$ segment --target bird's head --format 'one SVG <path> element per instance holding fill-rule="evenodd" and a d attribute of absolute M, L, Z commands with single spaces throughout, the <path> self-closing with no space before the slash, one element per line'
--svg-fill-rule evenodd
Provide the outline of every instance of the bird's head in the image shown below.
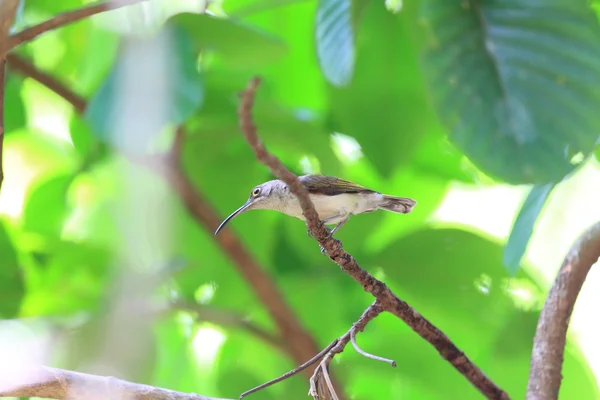
<path fill-rule="evenodd" d="M 254 187 L 251 191 L 248 199 L 245 203 L 226 218 L 219 226 L 215 232 L 215 235 L 231 220 L 235 217 L 246 211 L 257 209 L 266 209 L 275 210 L 279 209 L 278 204 L 285 185 L 281 180 L 272 180 Z"/>

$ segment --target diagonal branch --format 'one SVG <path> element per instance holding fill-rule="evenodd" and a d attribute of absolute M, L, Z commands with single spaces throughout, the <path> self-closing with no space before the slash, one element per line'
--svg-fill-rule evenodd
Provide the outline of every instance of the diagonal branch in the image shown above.
<path fill-rule="evenodd" d="M 340 241 L 330 236 L 319 218 L 306 190 L 301 184 L 297 177 L 284 166 L 278 158 L 268 152 L 258 137 L 256 127 L 253 122 L 252 111 L 256 89 L 260 83 L 260 78 L 253 78 L 243 94 L 238 111 L 240 120 L 240 127 L 246 139 L 253 149 L 258 160 L 269 168 L 274 175 L 286 183 L 301 205 L 307 226 L 310 230 L 312 235 L 327 252 L 330 258 L 344 271 L 357 281 L 368 292 L 374 296 L 384 309 L 400 318 L 412 329 L 436 348 L 440 355 L 451 364 L 482 393 L 489 399 L 509 399 L 508 395 L 493 382 L 441 331 L 404 301 L 400 300 L 383 282 L 378 280 L 359 266 L 356 260 L 343 249 Z"/>
<path fill-rule="evenodd" d="M 27 376 L 27 380 L 8 390 L 0 389 L 0 397 L 29 397 L 46 398 L 62 400 L 108 399 L 157 400 L 226 400 L 189 393 L 179 392 L 147 385 L 134 383 L 111 377 L 106 377 L 46 367 L 41 367 L 28 371 L 23 371 Z"/>
<path fill-rule="evenodd" d="M 557 400 L 562 377 L 561 372 L 563 361 L 567 330 L 573 308 L 580 290 L 590 269 L 600 259 L 600 222 L 587 229 L 573 245 L 564 260 L 557 277 L 549 293 L 538 322 L 532 353 L 531 366 L 526 397 L 527 400 Z"/>
<path fill-rule="evenodd" d="M 310 358 L 319 351 L 316 342 L 300 323 L 274 282 L 271 278 L 232 232 L 228 230 L 215 238 L 223 251 L 232 261 L 234 265 L 245 278 L 264 305 L 275 322 L 287 353 L 299 364 Z M 220 223 L 220 218 L 203 194 L 195 188 L 185 174 L 180 164 L 180 155 L 185 132 L 183 128 L 179 128 L 176 133 L 173 149 L 166 162 L 160 164 L 160 172 L 165 176 L 190 214 L 198 223 L 212 233 Z M 86 104 L 85 100 L 54 78 L 38 69 L 29 62 L 15 54 L 11 54 L 10 65 L 16 70 L 34 79 L 71 103 L 80 114 L 85 108 Z"/>
<path fill-rule="evenodd" d="M 72 90 L 49 74 L 36 68 L 32 63 L 13 53 L 9 53 L 6 58 L 9 68 L 21 74 L 21 75 L 29 77 L 41 83 L 49 89 L 57 94 L 72 105 L 78 114 L 83 114 L 86 106 L 86 100 L 82 97 L 72 91 Z"/>
<path fill-rule="evenodd" d="M 7 50 L 11 50 L 19 45 L 32 40 L 44 33 L 78 21 L 97 14 L 140 3 L 148 0 L 110 0 L 60 14 L 53 18 L 45 21 L 39 24 L 26 29 L 11 36 Z"/>

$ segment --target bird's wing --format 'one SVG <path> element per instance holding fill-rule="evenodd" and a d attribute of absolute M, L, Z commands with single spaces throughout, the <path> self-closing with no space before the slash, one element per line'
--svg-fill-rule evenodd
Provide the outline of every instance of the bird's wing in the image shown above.
<path fill-rule="evenodd" d="M 355 183 L 340 178 L 314 174 L 312 175 L 306 175 L 298 177 L 309 193 L 326 195 L 330 196 L 345 193 L 364 193 L 373 192 L 373 191 Z"/>

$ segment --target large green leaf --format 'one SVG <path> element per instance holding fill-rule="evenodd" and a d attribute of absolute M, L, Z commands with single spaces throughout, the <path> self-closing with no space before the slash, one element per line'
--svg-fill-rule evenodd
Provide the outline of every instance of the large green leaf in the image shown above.
<path fill-rule="evenodd" d="M 352 24 L 352 0 L 319 0 L 319 5 L 317 11 L 315 26 L 315 35 L 317 52 L 321 68 L 328 81 L 337 86 L 343 86 L 350 82 L 354 71 L 355 53 L 355 33 Z"/>
<path fill-rule="evenodd" d="M 559 180 L 574 169 L 592 150 L 600 129 L 600 116 L 596 106 L 600 100 L 600 27 L 587 1 L 577 0 L 527 1 L 509 0 L 502 2 L 479 0 L 460 2 L 441 0 L 423 0 L 419 20 L 425 34 L 423 62 L 434 102 L 440 116 L 450 131 L 450 139 L 467 154 L 474 163 L 488 174 L 511 183 L 545 183 Z"/>
<path fill-rule="evenodd" d="M 533 233 L 534 226 L 543 207 L 546 202 L 546 200 L 555 184 L 545 184 L 532 187 L 515 220 L 504 251 L 504 263 L 510 273 L 515 273 L 521 263 L 522 258 Z"/>
<path fill-rule="evenodd" d="M 13 245 L 12 241 L 2 221 L 0 221 L 0 318 L 12 318 L 16 316 L 21 306 L 21 301 L 24 295 L 25 290 L 23 281 L 22 272 L 20 268 L 16 250 Z"/>
<path fill-rule="evenodd" d="M 197 55 L 190 37 L 186 32 L 178 28 L 168 28 L 161 32 L 169 40 L 165 50 L 170 53 L 167 57 L 167 75 L 148 76 L 148 72 L 157 74 L 159 69 L 151 69 L 142 64 L 143 58 L 119 58 L 110 74 L 90 101 L 85 115 L 93 130 L 98 136 L 106 140 L 113 134 L 119 136 L 127 132 L 114 132 L 116 123 L 123 110 L 117 107 L 119 96 L 123 95 L 120 91 L 122 85 L 120 81 L 125 71 L 140 70 L 139 74 L 127 74 L 128 79 L 134 79 L 129 84 L 137 90 L 142 90 L 150 96 L 165 92 L 165 79 L 167 79 L 166 91 L 168 98 L 164 100 L 169 107 L 165 116 L 164 125 L 171 124 L 180 124 L 199 108 L 203 100 L 203 86 L 201 82 L 201 77 L 197 70 Z M 158 132 L 146 132 L 149 138 Z M 148 111 L 139 109 L 140 116 Z M 158 39 L 157 36 L 147 40 L 151 42 Z"/>
<path fill-rule="evenodd" d="M 416 49 L 408 29 L 412 16 L 404 13 L 394 15 L 388 12 L 380 2 L 371 2 L 365 10 L 357 39 L 357 55 L 355 75 L 351 83 L 345 88 L 330 88 L 330 113 L 329 130 L 349 135 L 356 139 L 361 146 L 364 154 L 375 166 L 380 175 L 388 177 L 394 173 L 396 168 L 410 164 L 413 153 L 424 136 L 433 130 L 439 129 L 425 95 L 424 85 L 419 68 Z"/>
<path fill-rule="evenodd" d="M 270 62 L 283 55 L 286 49 L 285 44 L 274 36 L 265 33 L 232 19 L 218 18 L 203 14 L 182 13 L 170 18 L 167 23 L 183 28 L 190 36 L 198 48 L 204 50 L 214 50 L 232 65 L 248 68 L 255 68 L 261 64 Z"/>

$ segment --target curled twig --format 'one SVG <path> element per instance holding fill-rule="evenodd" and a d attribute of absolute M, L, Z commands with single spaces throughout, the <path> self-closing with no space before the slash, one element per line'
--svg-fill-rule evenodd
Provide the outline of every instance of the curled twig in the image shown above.
<path fill-rule="evenodd" d="M 561 372 L 563 361 L 567 329 L 573 308 L 580 290 L 591 267 L 600 259 L 600 222 L 588 228 L 573 245 L 564 260 L 557 277 L 549 293 L 541 313 L 538 323 L 533 347 L 530 372 L 526 400 L 557 400 L 561 381 Z"/>
<path fill-rule="evenodd" d="M 355 350 L 360 354 L 368 358 L 390 364 L 394 369 L 397 365 L 395 361 L 390 359 L 371 354 L 361 349 L 356 342 L 356 340 L 355 336 L 357 332 L 357 330 L 352 328 L 351 333 L 351 342 Z"/>

